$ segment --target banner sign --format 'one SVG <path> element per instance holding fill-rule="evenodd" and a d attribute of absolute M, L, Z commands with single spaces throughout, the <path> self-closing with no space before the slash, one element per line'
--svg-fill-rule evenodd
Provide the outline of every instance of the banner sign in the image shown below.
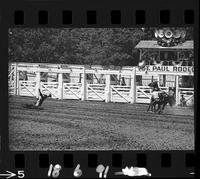
<path fill-rule="evenodd" d="M 151 65 L 153 66 L 149 65 L 148 67 L 148 65 L 143 68 L 137 68 L 136 72 L 146 72 L 146 73 L 150 72 L 150 73 L 154 72 L 166 74 L 170 74 L 185 75 L 194 75 L 194 67 L 192 66 L 157 66 Z"/>

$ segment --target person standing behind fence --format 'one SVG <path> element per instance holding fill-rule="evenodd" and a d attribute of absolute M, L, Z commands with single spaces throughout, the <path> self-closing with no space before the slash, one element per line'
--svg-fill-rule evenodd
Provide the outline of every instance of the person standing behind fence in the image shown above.
<path fill-rule="evenodd" d="M 121 79 L 121 84 L 122 86 L 126 86 L 125 79 L 123 76 Z"/>
<path fill-rule="evenodd" d="M 180 106 L 184 107 L 188 106 L 186 104 L 186 100 L 183 94 L 181 96 L 180 102 Z"/>

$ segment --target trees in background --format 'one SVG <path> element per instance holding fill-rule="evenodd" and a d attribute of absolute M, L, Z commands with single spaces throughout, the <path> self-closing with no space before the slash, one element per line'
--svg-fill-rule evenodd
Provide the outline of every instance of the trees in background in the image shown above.
<path fill-rule="evenodd" d="M 16 28 L 12 29 L 9 29 L 9 50 L 8 48 L 9 61 L 21 62 L 60 63 L 99 65 L 134 65 L 136 62 L 137 54 L 134 49 L 135 45 L 139 42 L 143 33 L 141 29 L 131 28 L 67 28 L 63 29 L 47 28 L 43 28 L 33 29 L 27 28 L 21 29 Z"/>
<path fill-rule="evenodd" d="M 143 29 L 137 28 L 66 28 L 62 29 L 50 28 L 23 28 L 25 29 L 18 28 L 9 29 L 9 38 L 8 53 L 9 61 L 15 62 L 56 63 L 77 64 L 100 65 L 115 65 L 119 66 L 128 65 L 137 65 L 138 61 L 138 53 L 134 48 L 137 43 L 142 39 L 149 40 L 153 38 L 154 33 L 152 33 L 154 29 L 152 28 L 147 28 Z M 192 30 L 188 30 L 189 32 Z"/>

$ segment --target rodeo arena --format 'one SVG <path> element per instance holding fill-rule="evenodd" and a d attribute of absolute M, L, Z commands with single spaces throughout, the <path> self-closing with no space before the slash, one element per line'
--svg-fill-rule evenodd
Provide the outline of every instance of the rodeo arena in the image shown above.
<path fill-rule="evenodd" d="M 193 56 L 194 44 L 193 40 L 183 41 L 179 43 L 177 39 L 184 37 L 186 32 L 175 32 L 163 29 L 155 31 L 155 36 L 158 40 L 141 40 L 135 47 L 139 53 L 138 66 L 112 66 L 106 67 L 98 65 L 51 64 L 45 63 L 29 63 L 15 62 L 9 63 L 9 75 L 8 79 L 9 89 L 9 111 L 10 149 L 13 150 L 194 150 L 194 56 Z M 167 94 L 172 90 L 174 102 L 172 106 L 167 104 L 161 114 L 151 110 L 147 111 L 152 99 L 152 87 L 148 85 L 153 82 L 157 82 L 159 89 Z M 39 106 L 34 106 L 35 102 L 39 99 L 40 94 L 45 94 L 48 98 Z"/>

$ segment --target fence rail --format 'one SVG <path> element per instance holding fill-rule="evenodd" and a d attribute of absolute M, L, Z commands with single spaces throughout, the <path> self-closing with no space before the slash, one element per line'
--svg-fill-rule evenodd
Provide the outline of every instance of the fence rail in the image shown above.
<path fill-rule="evenodd" d="M 146 86 L 138 86 L 136 83 L 136 75 L 140 75 L 143 73 L 137 71 L 136 67 L 123 67 L 119 69 L 105 69 L 99 66 L 88 68 L 81 65 L 70 65 L 48 64 L 28 64 L 24 63 L 20 64 L 14 63 L 10 64 L 9 71 L 9 77 L 8 81 L 9 89 L 9 94 L 13 95 L 32 96 L 38 96 L 38 89 L 45 90 L 49 91 L 52 95 L 52 98 L 65 99 L 72 99 L 93 100 L 109 102 L 141 103 L 149 103 L 151 96 L 151 91 L 150 87 Z M 184 96 L 188 102 L 193 98 L 194 94 L 194 88 L 179 88 L 179 77 L 180 73 L 175 74 L 176 100 L 176 105 L 180 104 L 181 95 L 185 95 Z M 125 85 L 120 85 L 113 83 L 112 75 L 123 76 L 127 77 Z M 52 73 L 56 74 L 55 82 L 45 81 L 43 72 Z M 90 84 L 87 79 L 88 75 L 86 74 L 92 74 L 96 77 L 94 81 L 104 84 L 94 84 L 94 82 Z M 21 71 L 26 71 L 30 78 L 27 80 L 21 79 L 20 76 Z M 76 76 L 77 80 L 67 79 L 67 80 L 63 78 L 67 75 L 62 74 L 68 74 L 67 77 L 72 78 Z M 156 79 L 158 75 L 158 82 L 159 80 L 159 73 L 153 73 Z M 161 87 L 161 90 L 168 91 L 168 87 Z M 71 80 L 74 83 L 70 83 Z"/>

